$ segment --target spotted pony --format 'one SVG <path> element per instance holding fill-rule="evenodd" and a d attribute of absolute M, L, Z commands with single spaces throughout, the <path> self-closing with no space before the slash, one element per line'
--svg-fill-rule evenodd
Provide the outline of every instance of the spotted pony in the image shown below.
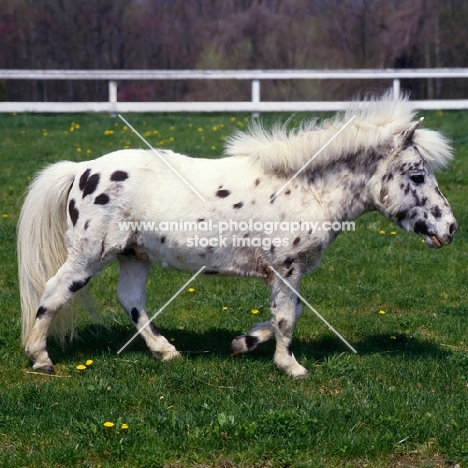
<path fill-rule="evenodd" d="M 210 221 L 229 220 L 230 224 L 252 221 L 256 223 L 311 221 L 322 223 L 352 221 L 364 213 L 376 210 L 402 228 L 422 236 L 428 247 L 439 248 L 450 243 L 457 226 L 449 204 L 438 188 L 434 171 L 447 165 L 452 159 L 452 150 L 446 138 L 438 132 L 420 128 L 421 121 L 415 121 L 415 110 L 406 97 L 395 101 L 389 93 L 362 103 L 354 103 L 349 110 L 323 122 L 312 121 L 293 131 L 282 125 L 269 130 L 254 122 L 249 131 L 235 133 L 226 144 L 226 157 L 214 160 L 189 157 L 169 151 L 133 149 L 117 151 L 92 161 L 55 163 L 40 172 L 30 186 L 21 213 L 18 231 L 19 274 L 22 306 L 22 342 L 35 370 L 52 373 L 53 365 L 46 348 L 46 340 L 52 324 L 62 339 L 69 331 L 72 314 L 65 306 L 74 295 L 83 291 L 88 282 L 112 262 L 117 261 L 120 269 L 117 294 L 119 301 L 155 356 L 165 361 L 178 357 L 180 352 L 151 324 L 147 326 L 146 286 L 152 262 L 164 263 L 181 270 L 197 271 L 203 266 L 205 274 L 249 276 L 263 279 L 270 289 L 272 320 L 256 325 L 247 335 L 236 337 L 232 343 L 232 355 L 249 352 L 273 336 L 276 340 L 275 362 L 279 369 L 296 378 L 304 378 L 308 371 L 295 360 L 291 345 L 293 329 L 302 312 L 302 304 L 297 294 L 302 276 L 318 266 L 325 251 L 339 231 L 312 229 L 293 232 L 277 229 L 267 232 L 249 230 L 224 232 L 224 240 L 219 239 L 219 231 L 202 229 Z M 164 231 L 144 228 L 130 222 L 177 222 L 181 220 L 192 222 L 192 230 Z M 205 238 L 205 243 L 193 244 L 195 237 Z M 240 237 L 244 244 L 232 242 Z"/>

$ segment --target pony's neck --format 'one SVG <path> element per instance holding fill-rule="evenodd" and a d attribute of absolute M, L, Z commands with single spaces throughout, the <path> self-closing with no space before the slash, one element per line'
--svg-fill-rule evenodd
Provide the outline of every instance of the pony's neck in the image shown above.
<path fill-rule="evenodd" d="M 325 217 L 332 221 L 353 221 L 363 214 L 374 209 L 373 197 L 369 184 L 370 179 L 377 169 L 378 162 L 381 158 L 377 155 L 373 155 L 369 158 L 355 157 L 338 162 L 325 169 L 318 169 L 308 174 L 308 182 L 312 191 L 322 207 Z"/>

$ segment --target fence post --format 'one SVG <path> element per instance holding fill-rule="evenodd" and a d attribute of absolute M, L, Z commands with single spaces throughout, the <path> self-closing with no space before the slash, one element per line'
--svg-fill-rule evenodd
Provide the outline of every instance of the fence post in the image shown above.
<path fill-rule="evenodd" d="M 115 116 L 115 110 L 116 106 L 115 105 L 117 102 L 117 82 L 114 80 L 110 80 L 108 84 L 109 99 L 109 103 L 114 104 L 111 106 L 113 110 L 112 115 Z"/>
<path fill-rule="evenodd" d="M 394 100 L 398 100 L 400 96 L 400 79 L 398 78 L 394 78 L 393 81 L 393 98 Z"/>
<path fill-rule="evenodd" d="M 253 104 L 260 103 L 260 80 L 258 79 L 254 79 L 252 80 L 251 89 L 251 99 Z M 259 117 L 259 112 L 255 111 L 252 113 L 252 117 Z"/>

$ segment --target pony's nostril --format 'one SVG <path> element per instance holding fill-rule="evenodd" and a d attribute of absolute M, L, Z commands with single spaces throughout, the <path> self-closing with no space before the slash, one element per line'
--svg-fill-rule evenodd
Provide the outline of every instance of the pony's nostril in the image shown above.
<path fill-rule="evenodd" d="M 449 228 L 449 232 L 452 236 L 454 233 L 458 228 L 458 226 L 456 222 L 455 222 L 451 224 Z"/>

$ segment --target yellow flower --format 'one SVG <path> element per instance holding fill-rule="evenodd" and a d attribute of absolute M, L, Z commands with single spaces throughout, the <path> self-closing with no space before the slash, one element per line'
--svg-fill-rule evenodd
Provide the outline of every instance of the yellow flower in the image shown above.
<path fill-rule="evenodd" d="M 384 230 L 380 230 L 379 233 L 379 234 L 384 235 L 385 233 L 385 231 Z"/>
<path fill-rule="evenodd" d="M 395 340 L 396 340 L 396 336 L 390 336 L 390 339 Z"/>
<path fill-rule="evenodd" d="M 212 150 L 216 150 L 216 146 L 214 145 L 212 145 L 211 148 Z"/>
<path fill-rule="evenodd" d="M 124 423 L 121 425 L 121 429 L 125 430 L 123 429 L 127 429 L 129 428 L 128 424 Z"/>
<path fill-rule="evenodd" d="M 395 235 L 398 233 L 396 231 L 392 231 L 391 230 L 390 235 Z"/>
<path fill-rule="evenodd" d="M 76 150 L 77 152 L 81 152 L 83 150 L 79 147 L 77 147 Z"/>
<path fill-rule="evenodd" d="M 379 310 L 379 314 L 381 315 L 385 315 L 387 313 L 383 310 Z"/>
<path fill-rule="evenodd" d="M 192 292 L 191 293 L 195 291 L 195 288 L 191 287 L 188 289 L 188 292 Z"/>
<path fill-rule="evenodd" d="M 104 133 L 105 136 L 114 134 L 114 130 L 105 130 Z"/>
<path fill-rule="evenodd" d="M 224 311 L 227 311 L 228 309 L 229 308 L 225 306 L 221 309 Z"/>
<path fill-rule="evenodd" d="M 86 363 L 87 366 L 89 366 L 93 364 L 93 360 L 87 360 Z"/>
<path fill-rule="evenodd" d="M 43 135 L 44 137 L 48 136 L 48 132 L 47 131 L 43 131 Z"/>
<path fill-rule="evenodd" d="M 8 218 L 8 214 L 4 213 L 3 216 L 3 218 Z"/>
<path fill-rule="evenodd" d="M 420 240 L 422 241 L 420 242 L 425 243 L 425 240 L 423 239 Z"/>
<path fill-rule="evenodd" d="M 196 129 L 200 132 L 203 132 L 204 128 L 203 130 L 203 127 L 198 127 L 198 129 Z"/>
<path fill-rule="evenodd" d="M 108 421 L 103 424 L 106 427 L 113 427 L 116 425 L 112 422 Z"/>
<path fill-rule="evenodd" d="M 251 313 L 255 315 L 259 314 L 259 310 L 257 309 L 251 309 Z"/>
<path fill-rule="evenodd" d="M 76 368 L 77 370 L 81 371 L 86 369 L 87 367 L 85 365 L 79 364 L 81 365 L 77 365 Z"/>

